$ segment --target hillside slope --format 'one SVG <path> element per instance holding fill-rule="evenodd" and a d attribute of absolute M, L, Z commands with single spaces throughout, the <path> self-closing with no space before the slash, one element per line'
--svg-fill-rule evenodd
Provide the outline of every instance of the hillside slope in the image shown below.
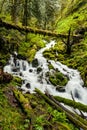
<path fill-rule="evenodd" d="M 87 1 L 85 0 L 73 0 L 73 2 L 69 1 L 67 1 L 67 5 L 66 6 L 63 10 L 58 19 L 57 24 L 57 30 L 55 31 L 60 32 L 64 33 L 68 31 L 67 30 L 71 27 L 70 26 L 74 29 L 72 30 L 75 30 L 79 28 L 86 28 L 87 31 Z"/>
<path fill-rule="evenodd" d="M 70 41 L 73 41 L 72 35 L 78 35 L 82 37 L 81 39 L 78 39 L 78 41 L 74 41 L 74 42 L 71 48 L 71 54 L 69 55 L 67 55 L 66 50 L 67 47 L 65 43 L 66 43 L 68 38 L 66 39 L 61 39 L 63 38 L 57 39 L 57 43 L 55 47 L 50 50 L 47 50 L 44 54 L 45 57 L 49 57 L 51 59 L 55 59 L 62 62 L 62 63 L 67 65 L 67 66 L 72 68 L 77 69 L 80 71 L 82 78 L 84 81 L 84 85 L 87 86 L 87 69 L 87 1 L 85 0 L 73 0 L 71 3 L 71 0 L 67 0 L 67 3 L 62 10 L 59 15 L 59 17 L 58 17 L 55 31 L 58 33 L 67 34 L 69 33 L 69 29 L 71 28 Z M 55 54 L 55 52 L 58 52 L 58 55 Z M 54 58 L 51 58 L 52 57 Z"/>

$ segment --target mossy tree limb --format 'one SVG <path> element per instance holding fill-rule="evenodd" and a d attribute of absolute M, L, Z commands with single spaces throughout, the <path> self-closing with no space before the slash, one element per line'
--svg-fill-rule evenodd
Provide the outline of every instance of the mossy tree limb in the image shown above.
<path fill-rule="evenodd" d="M 13 89 L 14 96 L 15 96 L 21 107 L 25 113 L 27 117 L 30 121 L 30 128 L 32 128 L 32 126 L 34 119 L 35 116 L 34 115 L 33 109 L 31 107 L 28 99 L 24 97 L 24 95 L 19 91 L 15 89 Z"/>
<path fill-rule="evenodd" d="M 28 27 L 25 26 L 22 26 L 16 25 L 9 23 L 5 22 L 0 19 L 0 27 L 5 27 L 7 29 L 12 29 L 20 31 L 20 32 L 23 31 L 27 33 L 40 34 L 46 36 L 58 37 L 56 38 L 60 37 L 63 38 L 61 37 L 66 38 L 67 38 L 68 35 L 66 34 L 60 34 L 47 30 L 37 29 L 26 26 Z M 72 36 L 76 39 L 76 38 L 80 36 Z"/>
<path fill-rule="evenodd" d="M 76 108 L 83 111 L 83 112 L 87 112 L 87 105 L 85 105 L 79 102 L 76 102 L 72 100 L 68 99 L 58 96 L 54 96 L 55 99 L 60 102 L 64 103 L 66 105 L 70 106 L 74 108 Z"/>
<path fill-rule="evenodd" d="M 65 107 L 59 104 L 61 103 L 56 104 L 58 103 L 56 103 L 51 99 L 40 91 L 41 90 L 36 89 L 34 90 L 46 100 L 44 101 L 47 101 L 51 106 L 56 108 L 56 109 L 60 111 L 65 112 L 65 113 L 70 120 L 77 126 L 83 128 L 85 130 L 87 130 L 87 125 L 86 127 L 87 121 L 82 118 L 79 116 L 73 113 L 65 108 L 63 108 Z"/>

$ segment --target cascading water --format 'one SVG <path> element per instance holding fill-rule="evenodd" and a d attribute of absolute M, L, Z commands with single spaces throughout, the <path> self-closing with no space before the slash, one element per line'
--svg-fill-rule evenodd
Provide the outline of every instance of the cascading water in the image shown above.
<path fill-rule="evenodd" d="M 21 88 L 24 92 L 28 92 L 33 93 L 35 89 L 36 88 L 40 89 L 43 93 L 46 91 L 48 91 L 51 95 L 55 95 L 62 96 L 62 97 L 72 99 L 72 94 L 75 101 L 78 101 L 84 104 L 87 104 L 87 89 L 82 87 L 84 83 L 83 82 L 78 71 L 76 70 L 71 69 L 57 61 L 58 62 L 56 62 L 52 60 L 47 61 L 43 56 L 43 54 L 44 50 L 48 49 L 55 45 L 55 41 L 51 41 L 50 43 L 46 45 L 47 46 L 43 48 L 38 51 L 35 56 L 35 59 L 37 59 L 38 63 L 37 67 L 32 66 L 32 64 L 29 64 L 27 61 L 23 60 L 15 59 L 12 55 L 9 61 L 9 64 L 4 67 L 4 72 L 7 72 L 12 74 L 15 75 L 19 76 L 23 80 L 23 84 L 22 84 Z M 48 62 L 49 62 L 53 65 L 55 69 L 59 69 L 58 70 L 69 78 L 69 80 L 66 86 L 64 86 L 65 90 L 64 92 L 60 92 L 56 90 L 56 89 L 49 81 L 46 75 L 47 71 L 48 72 L 53 70 L 49 70 L 48 66 Z M 38 68 L 42 69 L 41 72 Z"/>

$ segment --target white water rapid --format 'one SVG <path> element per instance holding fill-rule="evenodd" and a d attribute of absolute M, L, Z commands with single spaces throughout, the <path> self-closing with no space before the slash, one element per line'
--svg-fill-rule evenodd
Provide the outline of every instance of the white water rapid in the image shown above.
<path fill-rule="evenodd" d="M 30 65 L 27 61 L 23 60 L 16 59 L 16 61 L 12 55 L 9 61 L 9 64 L 4 67 L 4 72 L 7 72 L 20 77 L 23 79 L 23 83 L 21 87 L 21 88 L 24 92 L 28 92 L 33 93 L 35 89 L 36 88 L 40 89 L 43 93 L 46 91 L 48 91 L 51 95 L 55 95 L 62 96 L 62 97 L 72 99 L 72 96 L 70 95 L 73 95 L 73 99 L 74 97 L 75 101 L 78 101 L 84 104 L 87 104 L 87 89 L 82 87 L 84 83 L 80 76 L 79 72 L 76 70 L 71 69 L 57 61 L 58 62 L 56 62 L 52 60 L 47 61 L 43 56 L 43 54 L 44 50 L 48 49 L 55 45 L 55 41 L 52 41 L 46 45 L 47 46 L 43 48 L 38 51 L 35 56 L 35 60 L 36 58 L 38 62 L 38 66 L 37 67 L 33 67 L 31 63 Z M 65 91 L 61 92 L 57 91 L 55 86 L 52 85 L 49 81 L 47 75 L 46 77 L 46 73 L 50 71 L 52 73 L 53 73 L 52 70 L 49 70 L 48 65 L 50 63 L 54 66 L 55 70 L 57 69 L 69 78 L 69 80 L 66 86 L 64 86 L 65 90 Z M 42 68 L 42 70 L 38 72 L 38 68 Z"/>

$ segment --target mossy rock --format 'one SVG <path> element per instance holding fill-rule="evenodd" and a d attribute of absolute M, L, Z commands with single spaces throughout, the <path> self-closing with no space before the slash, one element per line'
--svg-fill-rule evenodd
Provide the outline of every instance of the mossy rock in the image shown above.
<path fill-rule="evenodd" d="M 67 84 L 68 80 L 69 79 L 60 72 L 55 72 L 52 76 L 52 73 L 49 77 L 50 82 L 54 85 L 57 86 L 57 85 L 64 86 Z"/>

